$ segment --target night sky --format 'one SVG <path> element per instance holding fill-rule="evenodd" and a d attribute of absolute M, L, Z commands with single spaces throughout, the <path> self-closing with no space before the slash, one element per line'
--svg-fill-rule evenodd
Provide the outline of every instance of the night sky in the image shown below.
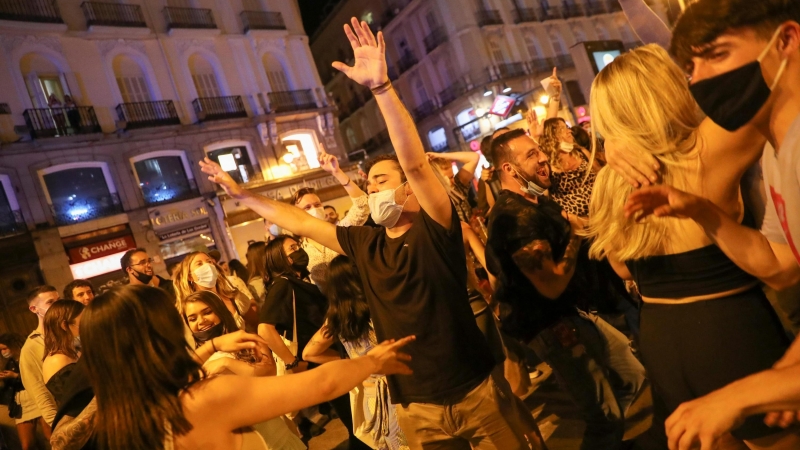
<path fill-rule="evenodd" d="M 306 32 L 309 37 L 312 36 L 327 14 L 330 13 L 335 6 L 340 0 L 298 0 L 304 26 Z"/>

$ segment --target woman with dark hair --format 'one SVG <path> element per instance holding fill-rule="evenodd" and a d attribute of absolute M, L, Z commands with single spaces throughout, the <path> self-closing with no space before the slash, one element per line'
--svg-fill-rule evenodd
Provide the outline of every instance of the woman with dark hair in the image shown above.
<path fill-rule="evenodd" d="M 339 255 L 331 261 L 329 268 L 329 289 L 327 293 L 329 305 L 324 324 L 316 333 L 303 351 L 303 359 L 321 364 L 340 359 L 337 352 L 330 350 L 336 339 L 340 340 L 352 360 L 365 355 L 378 344 L 371 320 L 368 306 L 357 270 L 348 257 Z M 362 423 L 355 424 L 358 428 L 354 432 L 360 439 L 376 450 L 398 450 L 409 447 L 406 438 L 399 426 L 394 408 L 390 406 L 391 402 L 385 376 L 372 375 L 350 394 L 351 408 L 362 413 L 355 416 L 364 418 Z"/>
<path fill-rule="evenodd" d="M 306 373 L 283 377 L 256 377 L 246 376 L 206 377 L 199 362 L 195 360 L 184 338 L 182 321 L 170 298 L 161 290 L 144 286 L 126 286 L 113 289 L 97 298 L 87 309 L 81 325 L 87 371 L 96 396 L 96 411 L 94 415 L 94 441 L 100 450 L 121 449 L 139 450 L 189 448 L 264 449 L 265 445 L 258 434 L 243 429 L 285 413 L 325 401 L 346 392 L 373 373 L 410 373 L 409 369 L 401 361 L 409 357 L 396 351 L 414 338 L 380 345 L 365 358 L 336 362 Z M 115 330 L 115 339 L 109 339 L 108 330 Z M 248 393 L 248 401 L 242 401 L 242 393 Z"/>
<path fill-rule="evenodd" d="M 33 398 L 25 389 L 21 381 L 19 363 L 21 350 L 26 338 L 16 333 L 5 333 L 0 336 L 0 354 L 8 361 L 5 368 L 0 374 L 0 379 L 5 383 L 2 398 L 8 408 L 9 416 L 14 419 L 22 450 L 37 448 L 35 436 L 36 423 L 40 422 L 44 429 L 45 424 Z"/>
<path fill-rule="evenodd" d="M 45 345 L 44 352 L 45 356 L 42 367 L 43 381 L 58 405 L 62 404 L 67 381 L 80 355 L 80 349 L 79 328 L 82 314 L 85 307 L 82 303 L 74 300 L 58 300 L 52 304 L 45 315 L 43 323 Z"/>
<path fill-rule="evenodd" d="M 248 270 L 242 262 L 237 259 L 233 259 L 228 262 L 230 274 L 235 276 L 245 281 L 249 278 Z"/>
<path fill-rule="evenodd" d="M 251 243 L 248 247 L 246 255 L 248 274 L 249 272 L 248 287 L 255 296 L 256 301 L 259 307 L 261 307 L 266 297 L 266 284 L 270 280 L 266 269 L 266 243 L 262 241 Z"/>
<path fill-rule="evenodd" d="M 552 186 L 550 190 L 551 197 L 568 213 L 583 217 L 588 216 L 590 199 L 596 173 L 601 167 L 599 163 L 587 149 L 576 144 L 575 138 L 564 120 L 560 118 L 552 118 L 544 121 L 543 132 L 539 139 L 540 149 L 547 155 L 551 168 L 551 174 Z"/>
<path fill-rule="evenodd" d="M 209 291 L 202 291 L 191 295 L 184 300 L 182 316 L 193 335 L 198 347 L 214 339 L 238 330 L 235 320 L 217 295 Z M 261 345 L 259 359 L 252 350 L 244 350 L 236 353 L 217 351 L 206 360 L 202 367 L 208 376 L 230 374 L 245 376 L 272 376 L 276 374 L 274 361 L 268 347 Z M 293 434 L 281 418 L 277 417 L 255 425 L 254 429 L 261 435 L 270 450 L 305 450 L 306 447 L 297 435 Z"/>

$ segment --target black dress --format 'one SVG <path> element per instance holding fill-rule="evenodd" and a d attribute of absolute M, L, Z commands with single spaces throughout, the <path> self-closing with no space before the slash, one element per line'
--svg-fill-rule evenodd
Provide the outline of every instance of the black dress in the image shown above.
<path fill-rule="evenodd" d="M 62 405 L 65 399 L 67 382 L 75 367 L 75 363 L 70 363 L 63 367 L 50 378 L 45 385 L 53 396 L 58 406 Z"/>

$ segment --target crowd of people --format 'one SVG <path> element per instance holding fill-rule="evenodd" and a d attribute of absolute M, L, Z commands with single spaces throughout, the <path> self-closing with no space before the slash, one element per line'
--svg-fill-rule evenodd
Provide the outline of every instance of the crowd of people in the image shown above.
<path fill-rule="evenodd" d="M 39 326 L 29 335 L 0 334 L 0 351 L 4 360 L 2 401 L 15 421 L 23 449 L 34 449 L 37 425 L 55 449 L 303 449 L 334 414 L 345 424 L 350 449 L 547 449 L 547 443 L 523 400 L 540 364 L 547 364 L 586 422 L 581 450 L 632 448 L 639 443 L 623 441 L 633 403 L 653 403 L 649 447 L 676 450 L 724 448 L 800 449 L 800 346 L 777 319 L 782 308 L 800 308 L 800 297 L 771 303 L 763 288 L 780 292 L 800 282 L 800 252 L 791 236 L 800 236 L 800 5 L 792 0 L 697 0 L 687 7 L 670 36 L 640 0 L 622 0 L 622 4 L 641 38 L 652 43 L 619 56 L 593 80 L 590 121 L 581 128 L 558 116 L 561 88 L 555 69 L 550 83 L 555 90 L 546 120 L 518 129 L 500 128 L 481 142 L 481 149 L 491 164 L 476 180 L 480 155 L 473 152 L 426 153 L 414 123 L 387 76 L 384 36 L 355 18 L 343 28 L 354 50 L 354 66 L 334 63 L 349 79 L 372 90 L 396 153 L 367 160 L 363 179 L 350 180 L 336 157 L 322 152 L 319 164 L 342 185 L 354 204 L 342 217 L 310 188 L 299 189 L 289 203 L 251 193 L 208 158 L 199 163 L 204 174 L 240 204 L 262 216 L 268 226 L 265 240 L 249 244 L 245 261 L 222 262 L 219 251 L 189 253 L 162 279 L 145 249 L 130 250 L 119 261 L 130 282 L 96 295 L 91 282 L 76 279 L 62 290 L 42 285 L 27 296 Z M 762 174 L 761 196 L 742 191 L 743 179 Z"/>

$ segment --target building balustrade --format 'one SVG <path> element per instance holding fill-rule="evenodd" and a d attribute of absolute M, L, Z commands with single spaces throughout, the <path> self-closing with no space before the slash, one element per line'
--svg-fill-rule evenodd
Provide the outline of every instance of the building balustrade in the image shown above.
<path fill-rule="evenodd" d="M 96 25 L 101 26 L 132 27 L 147 27 L 142 11 L 141 6 L 130 4 L 109 3 L 103 2 L 85 2 L 81 4 L 88 26 L 92 26 Z"/>
<path fill-rule="evenodd" d="M 4 20 L 45 23 L 63 23 L 55 0 L 0 0 L 0 20 Z"/>
<path fill-rule="evenodd" d="M 242 11 L 240 16 L 243 24 L 244 32 L 245 34 L 251 30 L 285 30 L 286 26 L 283 18 L 280 12 L 247 11 Z"/>
<path fill-rule="evenodd" d="M 125 130 L 150 127 L 172 125 L 176 125 L 180 124 L 180 120 L 172 100 L 167 100 L 163 101 L 156 101 L 125 103 L 119 104 L 116 108 L 119 120 L 125 123 Z"/>
<path fill-rule="evenodd" d="M 30 135 L 33 139 L 81 134 L 98 133 L 102 131 L 92 106 L 75 106 L 73 107 L 47 108 L 26 109 L 23 114 Z"/>
<path fill-rule="evenodd" d="M 247 118 L 247 112 L 244 106 L 241 96 L 229 96 L 225 97 L 203 97 L 195 99 L 192 103 L 199 121 L 207 121 L 240 118 Z"/>
<path fill-rule="evenodd" d="M 498 10 L 481 9 L 476 12 L 476 17 L 478 24 L 478 26 L 482 27 L 490 25 L 499 25 L 503 24 L 503 21 Z"/>
<path fill-rule="evenodd" d="M 525 23 L 532 22 L 538 22 L 539 18 L 537 12 L 534 8 L 515 8 L 512 12 L 513 19 L 515 24 Z"/>
<path fill-rule="evenodd" d="M 277 92 L 270 92 L 268 95 L 271 107 L 271 111 L 276 113 L 316 109 L 317 105 L 311 89 L 300 90 Z"/>
<path fill-rule="evenodd" d="M 211 9 L 188 8 L 166 7 L 164 12 L 167 23 L 169 29 L 181 28 L 188 29 L 216 29 L 217 27 Z"/>
<path fill-rule="evenodd" d="M 513 62 L 511 63 L 504 63 L 497 65 L 497 71 L 500 78 L 503 79 L 512 78 L 521 76 L 526 75 L 524 64 L 520 62 Z"/>
<path fill-rule="evenodd" d="M 452 83 L 446 88 L 439 92 L 438 96 L 442 106 L 443 107 L 453 102 L 459 97 L 467 91 L 466 84 L 463 79 L 460 79 Z"/>

